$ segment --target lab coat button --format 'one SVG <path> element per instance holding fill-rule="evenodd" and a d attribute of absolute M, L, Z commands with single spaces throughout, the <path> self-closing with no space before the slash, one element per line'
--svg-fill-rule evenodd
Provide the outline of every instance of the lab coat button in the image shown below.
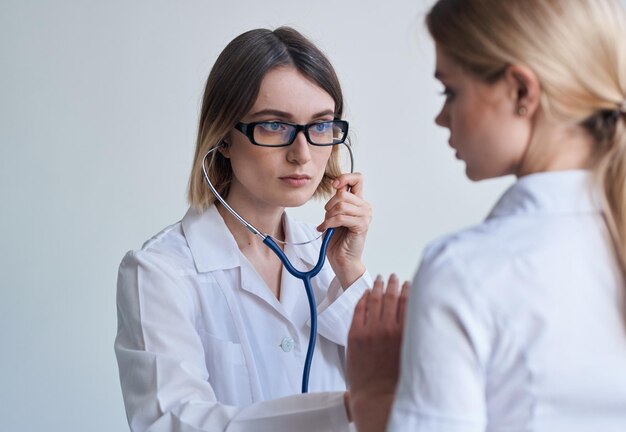
<path fill-rule="evenodd" d="M 288 337 L 284 337 L 281 342 L 280 346 L 284 352 L 289 352 L 293 349 L 294 345 L 294 341 L 292 338 Z"/>

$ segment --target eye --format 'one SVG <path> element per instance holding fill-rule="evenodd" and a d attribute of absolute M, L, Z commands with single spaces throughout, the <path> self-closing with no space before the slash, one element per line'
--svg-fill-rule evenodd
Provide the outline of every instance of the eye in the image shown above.
<path fill-rule="evenodd" d="M 269 132 L 280 132 L 285 130 L 286 129 L 286 125 L 282 123 L 278 122 L 263 122 L 258 124 L 258 126 L 262 128 L 264 131 Z"/>
<path fill-rule="evenodd" d="M 330 130 L 332 126 L 332 122 L 325 122 L 321 123 L 317 123 L 312 126 L 314 134 L 315 133 L 322 133 L 326 132 Z"/>

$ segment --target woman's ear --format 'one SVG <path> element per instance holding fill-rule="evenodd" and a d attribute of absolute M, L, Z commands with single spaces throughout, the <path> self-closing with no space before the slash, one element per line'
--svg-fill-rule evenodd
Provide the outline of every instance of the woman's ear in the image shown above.
<path fill-rule="evenodd" d="M 540 105 L 541 95 L 541 89 L 538 78 L 534 72 L 526 66 L 518 65 L 509 65 L 505 72 L 505 79 L 510 89 L 510 95 L 514 104 L 516 115 L 532 117 L 538 109 Z"/>
<path fill-rule="evenodd" d="M 230 156 L 230 151 L 229 153 L 230 148 L 230 144 L 226 141 L 227 137 L 223 139 L 222 139 L 218 145 L 218 150 L 222 155 L 223 156 L 228 159 Z"/>

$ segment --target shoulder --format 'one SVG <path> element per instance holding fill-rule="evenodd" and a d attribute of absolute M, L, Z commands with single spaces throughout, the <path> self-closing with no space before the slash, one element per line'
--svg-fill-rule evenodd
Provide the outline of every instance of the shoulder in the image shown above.
<path fill-rule="evenodd" d="M 145 242 L 140 249 L 132 250 L 126 253 L 121 262 L 120 267 L 120 274 L 123 270 L 136 272 L 140 268 L 147 270 L 163 272 L 182 272 L 186 269 L 191 269 L 193 265 L 189 248 L 181 227 L 181 222 L 177 222 L 165 228 Z"/>
<path fill-rule="evenodd" d="M 424 251 L 421 267 L 434 270 L 449 267 L 466 272 L 466 267 L 493 258 L 502 256 L 501 244 L 499 240 L 503 233 L 502 227 L 487 221 L 474 226 L 442 237 L 428 244 Z"/>
<path fill-rule="evenodd" d="M 474 303 L 482 303 L 486 308 L 491 301 L 499 301 L 515 288 L 514 280 L 520 280 L 526 267 L 524 262 L 534 255 L 541 246 L 540 237 L 536 233 L 536 221 L 528 220 L 515 220 L 508 219 L 489 219 L 482 223 L 443 237 L 429 244 L 425 249 L 416 277 L 420 295 L 432 298 L 461 297 Z"/>
<path fill-rule="evenodd" d="M 547 232 L 554 231 L 554 225 L 544 218 L 532 217 L 509 217 L 505 218 L 491 218 L 479 224 L 443 237 L 431 243 L 425 248 L 422 264 L 430 269 L 443 266 L 451 266 L 463 271 L 465 276 L 479 281 L 487 280 L 493 275 L 514 262 L 534 254 L 540 249 L 546 246 L 545 240 Z"/>
<path fill-rule="evenodd" d="M 144 243 L 140 249 L 127 252 L 120 263 L 117 281 L 117 303 L 119 314 L 126 315 L 128 320 L 136 320 L 141 314 L 142 309 L 182 307 L 191 315 L 194 309 L 192 296 L 190 290 L 192 280 L 187 276 L 194 272 L 193 265 L 179 222 L 167 227 Z"/>

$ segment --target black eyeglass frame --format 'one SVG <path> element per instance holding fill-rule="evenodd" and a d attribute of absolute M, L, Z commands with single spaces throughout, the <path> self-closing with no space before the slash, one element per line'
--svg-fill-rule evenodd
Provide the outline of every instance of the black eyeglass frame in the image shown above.
<path fill-rule="evenodd" d="M 321 121 L 315 122 L 303 125 L 288 122 L 272 121 L 266 121 L 246 123 L 238 122 L 234 128 L 246 135 L 251 143 L 258 146 L 269 147 L 285 147 L 291 145 L 295 140 L 299 132 L 303 132 L 308 143 L 315 146 L 331 146 L 344 143 L 348 136 L 349 124 L 346 120 L 333 119 L 335 120 Z M 254 137 L 254 129 L 257 124 L 266 124 L 268 123 L 273 123 L 287 125 L 295 127 L 295 131 L 291 137 L 288 143 L 278 145 L 264 144 L 257 143 Z M 309 133 L 309 128 L 322 123 L 332 123 L 340 125 L 340 127 L 344 134 L 342 139 L 338 140 L 333 140 L 333 143 L 323 144 L 313 143 L 310 138 Z"/>

